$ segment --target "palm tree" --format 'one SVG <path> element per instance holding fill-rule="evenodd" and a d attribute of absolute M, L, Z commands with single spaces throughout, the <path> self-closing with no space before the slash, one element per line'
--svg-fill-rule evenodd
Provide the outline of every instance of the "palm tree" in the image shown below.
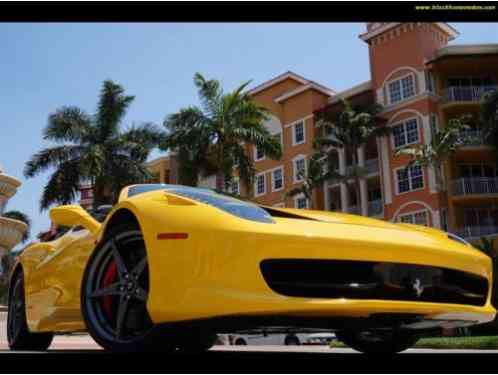
<path fill-rule="evenodd" d="M 31 221 L 29 217 L 25 214 L 19 211 L 15 210 L 4 212 L 2 216 L 8 218 L 20 221 L 26 224 L 27 225 L 27 229 L 22 238 L 22 243 L 26 242 L 29 239 L 31 226 Z"/>
<path fill-rule="evenodd" d="M 314 148 L 321 152 L 330 154 L 334 148 L 343 149 L 346 156 L 351 156 L 352 162 L 352 168 L 349 169 L 346 175 L 335 174 L 336 182 L 341 182 L 353 180 L 356 194 L 358 202 L 361 204 L 360 186 L 360 181 L 367 173 L 366 169 L 360 166 L 357 152 L 361 147 L 366 145 L 371 139 L 389 134 L 390 129 L 384 125 L 384 122 L 378 115 L 381 110 L 380 105 L 374 105 L 369 108 L 361 107 L 353 107 L 347 100 L 341 100 L 341 105 L 342 109 L 340 112 L 327 110 L 321 111 L 317 113 L 317 124 L 322 131 L 322 135 L 315 140 Z"/>
<path fill-rule="evenodd" d="M 192 185 L 196 184 L 199 173 L 206 174 L 217 173 L 217 190 L 225 190 L 232 180 L 234 166 L 237 166 L 241 180 L 250 188 L 253 180 L 255 171 L 252 161 L 248 156 L 244 145 L 249 144 L 257 146 L 270 158 L 279 159 L 282 153 L 279 141 L 274 138 L 262 124 L 267 119 L 268 111 L 255 103 L 244 91 L 249 82 L 244 83 L 231 92 L 225 93 L 216 79 L 206 80 L 199 72 L 194 75 L 194 83 L 198 90 L 198 94 L 201 102 L 201 107 L 192 106 L 182 109 L 178 112 L 167 117 L 164 124 L 169 133 L 163 145 L 163 149 L 177 150 L 183 157 L 179 159 L 181 175 Z"/>
<path fill-rule="evenodd" d="M 485 128 L 487 133 L 486 135 L 491 137 L 493 140 L 495 149 L 498 149 L 498 90 L 494 90 L 486 93 L 483 97 L 481 101 L 481 105 L 480 110 L 481 120 Z M 497 162 L 498 164 L 498 157 Z"/>
<path fill-rule="evenodd" d="M 97 111 L 94 115 L 90 115 L 78 107 L 64 106 L 49 115 L 48 124 L 43 132 L 43 139 L 55 142 L 54 146 L 42 150 L 32 156 L 25 166 L 24 175 L 29 178 L 34 176 L 51 168 L 55 169 L 44 189 L 40 203 L 40 210 L 46 209 L 53 204 L 68 204 L 76 198 L 81 181 L 90 181 L 93 187 L 95 206 L 116 201 L 120 190 L 125 185 L 144 181 L 149 177 L 149 173 L 143 165 L 152 149 L 160 143 L 163 137 L 162 131 L 154 125 L 149 123 L 137 126 L 133 126 L 124 132 L 120 131 L 120 124 L 135 96 L 125 96 L 123 87 L 107 79 L 103 84 L 100 94 Z"/>
<path fill-rule="evenodd" d="M 314 208 L 313 199 L 313 191 L 318 188 L 323 186 L 324 182 L 339 177 L 327 156 L 319 152 L 315 152 L 310 158 L 307 165 L 306 172 L 303 170 L 299 171 L 298 176 L 303 181 L 301 185 L 290 190 L 285 194 L 285 198 L 303 194 L 310 204 L 310 208 Z M 328 167 L 324 163 L 327 158 L 328 160 Z"/>
<path fill-rule="evenodd" d="M 434 167 L 436 178 L 436 182 L 438 189 L 444 189 L 444 177 L 442 173 L 442 167 L 446 161 L 448 161 L 464 143 L 460 135 L 462 131 L 469 126 L 465 124 L 470 117 L 466 115 L 461 117 L 449 120 L 447 126 L 436 132 L 432 138 L 431 144 L 419 144 L 403 147 L 394 154 L 398 157 L 402 155 L 410 156 L 410 160 L 406 167 L 406 169 L 414 165 L 419 165 L 423 167 Z"/>

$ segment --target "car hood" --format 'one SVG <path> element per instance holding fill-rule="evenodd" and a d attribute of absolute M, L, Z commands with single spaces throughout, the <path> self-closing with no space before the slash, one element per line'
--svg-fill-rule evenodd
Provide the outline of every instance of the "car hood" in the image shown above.
<path fill-rule="evenodd" d="M 438 229 L 426 227 L 425 226 L 400 223 L 393 223 L 386 221 L 362 216 L 335 212 L 307 210 L 286 208 L 284 209 L 276 209 L 271 206 L 271 211 L 279 211 L 284 213 L 288 213 L 294 216 L 329 223 L 342 224 L 357 225 L 388 229 L 401 230 L 405 230 L 421 232 L 432 235 L 447 237 L 446 233 Z"/>

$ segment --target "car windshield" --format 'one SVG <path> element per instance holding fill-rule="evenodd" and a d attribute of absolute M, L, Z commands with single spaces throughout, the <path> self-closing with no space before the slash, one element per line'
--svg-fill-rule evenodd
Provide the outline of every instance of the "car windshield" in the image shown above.
<path fill-rule="evenodd" d="M 180 185 L 158 184 L 150 184 L 148 185 L 136 185 L 129 188 L 128 195 L 130 197 L 142 193 L 158 190 L 163 190 L 206 204 L 213 206 L 235 216 L 248 220 L 265 223 L 272 223 L 274 222 L 271 216 L 267 211 L 253 203 L 243 201 L 226 195 L 220 194 L 210 189 L 189 187 Z"/>
<path fill-rule="evenodd" d="M 143 184 L 141 185 L 134 185 L 128 189 L 128 197 L 131 197 L 140 194 L 153 191 L 171 189 L 193 189 L 201 191 L 210 192 L 214 192 L 213 190 L 205 188 L 193 188 L 180 185 L 164 184 Z"/>

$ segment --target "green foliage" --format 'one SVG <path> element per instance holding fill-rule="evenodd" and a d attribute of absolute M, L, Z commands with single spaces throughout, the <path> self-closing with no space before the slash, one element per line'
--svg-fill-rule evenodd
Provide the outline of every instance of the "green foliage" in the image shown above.
<path fill-rule="evenodd" d="M 243 143 L 255 145 L 264 151 L 267 156 L 278 160 L 282 153 L 280 143 L 268 133 L 262 122 L 268 118 L 267 110 L 257 105 L 244 91 L 249 82 L 244 83 L 231 92 L 225 93 L 217 80 L 207 80 L 197 72 L 194 77 L 194 81 L 201 103 L 200 107 L 194 106 L 183 108 L 179 112 L 169 115 L 164 122 L 168 134 L 161 148 L 165 150 L 174 150 L 178 152 L 180 167 L 180 183 L 188 185 L 196 185 L 199 175 L 209 175 L 215 173 L 222 177 L 226 189 L 232 180 L 233 168 L 237 166 L 241 178 L 250 188 L 254 177 L 255 170 L 251 159 L 246 154 Z M 218 186 L 217 189 L 223 190 L 223 186 Z"/>
<path fill-rule="evenodd" d="M 328 172 L 325 179 L 334 182 L 345 182 L 353 179 L 358 200 L 360 202 L 360 179 L 366 176 L 367 172 L 366 169 L 360 166 L 357 154 L 358 149 L 365 145 L 372 139 L 390 134 L 390 128 L 384 126 L 384 121 L 378 116 L 383 107 L 376 104 L 369 107 L 353 107 L 347 100 L 341 100 L 341 111 L 329 110 L 324 110 L 317 113 L 317 123 L 322 135 L 314 140 L 314 149 L 318 155 L 317 160 L 325 161 L 324 166 Z M 336 172 L 337 167 L 331 163 L 333 149 L 340 149 L 344 150 L 345 155 L 350 155 L 352 160 L 352 167 L 347 170 L 346 174 L 342 175 Z M 309 186 L 320 186 L 323 181 L 321 178 L 315 178 L 317 183 Z"/>
<path fill-rule="evenodd" d="M 25 233 L 23 234 L 22 241 L 23 243 L 27 241 L 30 235 L 31 223 L 31 221 L 29 217 L 25 214 L 19 211 L 13 210 L 6 212 L 1 216 L 5 217 L 23 222 L 27 225 L 27 229 Z"/>
<path fill-rule="evenodd" d="M 467 122 L 470 120 L 470 116 L 465 115 L 461 117 L 449 120 L 446 126 L 434 134 L 429 144 L 417 144 L 404 147 L 396 152 L 397 157 L 404 155 L 409 156 L 410 160 L 406 167 L 407 168 L 413 165 L 419 165 L 425 167 L 432 167 L 435 168 L 437 184 L 441 189 L 444 185 L 444 178 L 441 173 L 441 169 L 444 163 L 448 160 L 455 154 L 459 147 L 465 145 L 464 141 L 461 137 L 462 131 L 468 128 Z"/>
<path fill-rule="evenodd" d="M 498 254 L 497 254 L 495 249 L 494 244 L 495 239 L 489 239 L 485 237 L 481 237 L 481 242 L 480 244 L 476 244 L 475 247 L 494 259 L 496 258 Z"/>
<path fill-rule="evenodd" d="M 48 116 L 48 123 L 43 132 L 43 139 L 55 142 L 54 146 L 44 149 L 33 155 L 25 165 L 24 174 L 28 179 L 50 169 L 54 170 L 44 188 L 40 202 L 40 210 L 44 210 L 53 204 L 69 204 L 75 199 L 79 191 L 79 184 L 84 181 L 89 181 L 93 184 L 94 196 L 94 205 L 116 202 L 120 189 L 127 185 L 146 181 L 151 176 L 143 165 L 152 149 L 160 144 L 164 137 L 163 132 L 153 124 L 134 125 L 125 131 L 120 130 L 122 120 L 135 97 L 124 95 L 124 88 L 110 80 L 105 80 L 102 87 L 96 113 L 91 116 L 78 107 L 63 106 Z"/>
<path fill-rule="evenodd" d="M 494 90 L 484 94 L 481 100 L 480 113 L 482 122 L 486 131 L 486 135 L 491 139 L 494 145 L 495 149 L 498 149 L 498 90 Z M 497 155 L 497 165 L 498 163 L 498 153 Z"/>

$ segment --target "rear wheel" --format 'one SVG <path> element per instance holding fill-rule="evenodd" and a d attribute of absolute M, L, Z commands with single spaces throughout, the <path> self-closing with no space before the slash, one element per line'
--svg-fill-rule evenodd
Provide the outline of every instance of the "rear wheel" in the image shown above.
<path fill-rule="evenodd" d="M 348 346 L 358 351 L 368 354 L 368 353 L 377 354 L 391 354 L 401 352 L 413 346 L 418 341 L 419 337 L 415 334 L 408 331 L 386 330 L 374 330 L 370 331 L 345 331 L 337 332 L 336 336 L 341 341 Z"/>
<path fill-rule="evenodd" d="M 24 280 L 22 271 L 18 271 L 13 277 L 12 282 L 12 287 L 9 299 L 7 322 L 7 337 L 10 350 L 21 350 L 44 351 L 48 349 L 53 339 L 53 333 L 31 333 L 28 328 L 26 319 L 24 285 Z"/>
<path fill-rule="evenodd" d="M 116 351 L 170 351 L 174 349 L 173 342 L 173 337 L 155 327 L 150 317 L 146 307 L 149 291 L 149 276 L 147 256 L 142 233 L 132 224 L 123 224 L 113 229 L 99 247 L 94 252 L 90 259 L 83 278 L 81 298 L 82 313 L 89 332 L 95 341 L 107 350 Z"/>

